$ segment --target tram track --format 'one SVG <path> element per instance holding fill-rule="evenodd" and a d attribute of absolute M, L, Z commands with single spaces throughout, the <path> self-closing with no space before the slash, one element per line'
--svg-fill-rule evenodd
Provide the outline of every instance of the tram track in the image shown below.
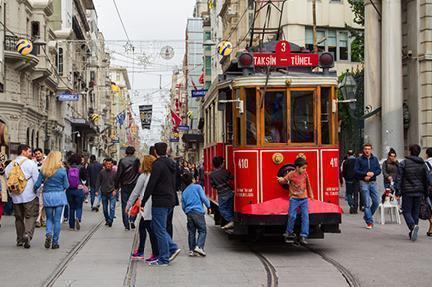
<path fill-rule="evenodd" d="M 260 261 L 264 267 L 267 277 L 267 287 L 277 287 L 278 285 L 278 278 L 277 271 L 276 269 L 268 258 L 261 253 L 251 248 L 251 250 L 254 254 Z"/>
<path fill-rule="evenodd" d="M 50 287 L 54 285 L 58 279 L 63 273 L 74 258 L 85 245 L 98 230 L 104 222 L 104 220 L 102 220 L 97 223 L 93 225 L 83 238 L 79 241 L 69 253 L 60 263 L 47 279 L 42 285 L 44 287 Z M 72 284 L 71 282 L 66 286 L 71 286 Z"/>
<path fill-rule="evenodd" d="M 125 287 L 134 287 L 136 283 L 136 278 L 137 272 L 136 274 L 137 264 L 138 260 L 133 260 L 131 255 L 130 257 L 126 273 L 124 278 L 123 285 Z M 139 236 L 138 229 L 135 233 L 133 242 L 130 254 L 132 254 L 137 247 L 139 239 Z"/>

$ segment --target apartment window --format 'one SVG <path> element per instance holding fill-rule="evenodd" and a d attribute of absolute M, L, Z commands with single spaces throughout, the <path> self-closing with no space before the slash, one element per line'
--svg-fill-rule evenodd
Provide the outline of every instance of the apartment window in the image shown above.
<path fill-rule="evenodd" d="M 57 71 L 60 76 L 63 76 L 63 48 L 58 48 L 57 59 L 56 57 L 57 65 Z"/>
<path fill-rule="evenodd" d="M 211 32 L 204 32 L 204 41 L 211 40 Z"/>
<path fill-rule="evenodd" d="M 32 38 L 40 38 L 40 23 L 36 21 L 35 21 L 31 23 L 31 34 Z"/>
<path fill-rule="evenodd" d="M 333 53 L 336 61 L 351 61 L 350 52 L 348 48 L 350 44 L 349 39 L 349 35 L 347 31 L 340 31 L 333 29 L 324 30 L 320 28 L 317 32 L 318 52 L 327 51 Z M 312 27 L 306 27 L 305 32 L 305 48 L 313 52 L 313 34 Z"/>
<path fill-rule="evenodd" d="M 348 54 L 348 33 L 346 32 L 340 32 L 338 33 L 339 47 L 339 60 L 347 60 L 349 59 Z"/>
<path fill-rule="evenodd" d="M 337 58 L 338 60 L 337 53 L 337 42 L 336 31 L 334 30 L 329 30 L 327 36 L 327 44 L 328 48 L 327 50 L 328 52 L 332 52 L 336 60 Z"/>

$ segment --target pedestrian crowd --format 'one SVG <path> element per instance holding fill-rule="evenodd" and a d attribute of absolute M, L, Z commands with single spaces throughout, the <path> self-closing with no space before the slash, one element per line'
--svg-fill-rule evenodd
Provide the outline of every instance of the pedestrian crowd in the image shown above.
<path fill-rule="evenodd" d="M 393 199 L 393 203 L 399 206 L 399 210 L 403 215 L 409 231 L 408 236 L 410 240 L 416 241 L 418 237 L 419 227 L 419 219 L 429 220 L 429 228 L 426 235 L 432 238 L 432 148 L 427 148 L 425 154 L 426 159 L 420 158 L 421 148 L 418 144 L 409 145 L 409 155 L 402 160 L 397 160 L 397 152 L 392 148 L 390 148 L 387 155 L 381 166 L 378 159 L 372 152 L 372 145 L 368 144 L 364 144 L 363 149 L 356 157 L 353 151 L 349 150 L 341 165 L 341 175 L 345 182 L 346 194 L 346 198 L 350 208 L 349 213 L 356 214 L 360 208 L 364 213 L 363 218 L 366 224 L 366 229 L 373 229 L 374 225 L 374 215 L 380 204 L 385 204 L 386 198 Z M 377 181 L 377 176 L 382 173 L 383 178 L 384 191 L 380 199 Z M 360 207 L 359 204 L 359 193 L 360 195 Z"/>

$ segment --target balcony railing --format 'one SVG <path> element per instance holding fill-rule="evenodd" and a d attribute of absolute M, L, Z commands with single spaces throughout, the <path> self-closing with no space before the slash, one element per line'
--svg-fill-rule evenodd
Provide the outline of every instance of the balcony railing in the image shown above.
<path fill-rule="evenodd" d="M 19 52 L 16 49 L 16 45 L 18 41 L 20 38 L 16 36 L 12 35 L 6 35 L 5 38 L 5 51 Z M 34 56 L 37 56 L 38 54 L 39 47 L 34 45 L 33 44 L 33 49 L 31 53 L 30 54 Z"/>

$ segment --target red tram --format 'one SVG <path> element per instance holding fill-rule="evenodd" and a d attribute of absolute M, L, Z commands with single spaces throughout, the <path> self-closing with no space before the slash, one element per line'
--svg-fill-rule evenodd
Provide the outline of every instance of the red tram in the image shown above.
<path fill-rule="evenodd" d="M 287 187 L 278 184 L 276 177 L 285 175 L 292 167 L 293 163 L 298 156 L 305 157 L 308 163 L 308 172 L 316 200 L 309 202 L 311 238 L 323 238 L 325 233 L 338 233 L 342 210 L 339 206 L 339 174 L 338 123 L 336 104 L 337 74 L 314 72 L 312 67 L 297 67 L 285 70 L 255 72 L 247 75 L 238 72 L 226 73 L 216 86 L 211 89 L 204 101 L 205 131 L 204 167 L 205 171 L 205 190 L 212 203 L 216 223 L 221 224 L 221 218 L 218 212 L 217 193 L 210 185 L 209 175 L 212 170 L 212 159 L 216 156 L 224 156 L 226 168 L 234 175 L 234 234 L 242 234 L 272 232 L 281 232 L 286 225 L 289 201 Z"/>

